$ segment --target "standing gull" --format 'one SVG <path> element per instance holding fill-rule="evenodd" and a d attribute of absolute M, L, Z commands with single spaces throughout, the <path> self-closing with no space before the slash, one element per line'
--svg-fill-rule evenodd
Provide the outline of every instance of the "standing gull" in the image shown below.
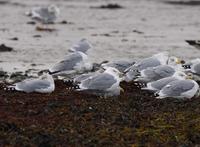
<path fill-rule="evenodd" d="M 7 87 L 6 89 L 13 89 L 18 91 L 22 91 L 28 93 L 34 92 L 43 93 L 50 93 L 54 91 L 55 87 L 54 80 L 51 75 L 47 74 L 45 74 L 40 77 L 41 78 L 35 79 L 28 79 L 21 82 L 19 82 Z"/>
<path fill-rule="evenodd" d="M 91 48 L 92 48 L 92 46 L 87 39 L 84 38 L 82 39 L 73 45 L 73 46 L 68 50 L 72 52 L 77 52 L 78 51 L 82 52 L 86 54 L 87 51 Z"/>
<path fill-rule="evenodd" d="M 162 98 L 160 99 L 169 97 L 176 98 L 191 98 L 198 94 L 199 86 L 196 82 L 197 81 L 191 80 L 175 80 L 177 81 L 173 81 L 168 84 L 162 88 L 158 94 L 159 96 L 156 98 Z"/>
<path fill-rule="evenodd" d="M 108 67 L 104 72 L 90 77 L 85 80 L 84 80 L 79 84 L 80 90 L 84 90 L 94 92 L 96 94 L 102 94 L 106 96 L 120 95 L 119 94 L 122 89 L 119 85 L 119 84 L 121 80 L 119 76 L 120 72 L 116 69 L 111 67 Z"/>
<path fill-rule="evenodd" d="M 59 8 L 54 5 L 49 5 L 51 6 L 43 7 L 35 7 L 29 12 L 27 12 L 27 15 L 32 17 L 31 18 L 40 22 L 44 24 L 54 23 L 58 16 L 59 16 L 60 12 Z"/>
<path fill-rule="evenodd" d="M 195 80 L 196 81 L 200 81 L 200 58 L 198 58 L 193 60 L 192 60 L 189 62 L 183 65 L 183 67 L 184 67 L 186 71 L 184 72 L 191 73 L 192 73 L 194 81 Z"/>

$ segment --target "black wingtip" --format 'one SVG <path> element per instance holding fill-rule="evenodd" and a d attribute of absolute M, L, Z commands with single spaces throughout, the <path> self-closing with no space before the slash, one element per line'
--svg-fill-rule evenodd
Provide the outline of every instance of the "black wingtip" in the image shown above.
<path fill-rule="evenodd" d="M 191 65 L 185 65 L 187 64 L 181 66 L 185 69 L 191 69 Z"/>
<path fill-rule="evenodd" d="M 7 91 L 16 91 L 15 87 L 4 87 L 4 90 Z"/>
<path fill-rule="evenodd" d="M 194 40 L 185 40 L 187 43 L 191 45 L 195 45 L 196 43 L 196 41 Z"/>
<path fill-rule="evenodd" d="M 147 84 L 146 83 L 134 81 L 134 83 L 133 83 L 136 87 L 141 88 L 143 88 L 147 86 Z"/>
<path fill-rule="evenodd" d="M 48 69 L 48 74 L 53 75 L 59 73 L 61 71 L 56 71 L 52 72 L 49 70 Z"/>

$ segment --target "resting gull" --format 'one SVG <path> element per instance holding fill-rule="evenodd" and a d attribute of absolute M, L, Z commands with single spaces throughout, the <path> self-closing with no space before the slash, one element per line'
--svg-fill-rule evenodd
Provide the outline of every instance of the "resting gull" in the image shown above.
<path fill-rule="evenodd" d="M 180 59 L 175 57 L 169 57 L 168 53 L 166 52 L 161 52 L 163 53 L 159 53 L 152 56 L 153 57 L 146 58 L 138 62 L 137 62 L 132 66 L 125 70 L 126 74 L 125 77 L 125 81 L 127 81 L 128 82 L 133 80 L 140 72 L 141 71 L 149 67 L 155 67 L 161 65 L 166 65 L 166 64 L 170 65 L 174 65 L 180 63 Z"/>
<path fill-rule="evenodd" d="M 84 71 L 91 70 L 92 68 L 92 64 L 89 62 L 88 57 L 87 55 L 81 52 L 78 51 L 67 55 L 64 59 L 64 60 L 61 61 L 56 64 L 51 68 L 49 69 L 49 73 L 53 75 L 66 75 L 78 72 L 82 72 Z"/>
<path fill-rule="evenodd" d="M 87 51 L 91 48 L 92 48 L 92 46 L 87 39 L 84 38 L 82 39 L 73 45 L 69 50 L 69 51 L 74 52 L 78 51 L 82 52 L 86 54 Z"/>
<path fill-rule="evenodd" d="M 111 96 L 116 95 L 116 96 L 120 94 L 120 92 L 122 89 L 119 85 L 120 81 L 121 81 L 120 77 L 120 73 L 117 69 L 110 67 L 108 67 L 104 72 L 90 77 L 82 81 L 79 85 L 80 90 L 84 90 L 94 92 L 96 94 L 103 94 L 105 96 Z"/>
<path fill-rule="evenodd" d="M 188 78 L 192 78 L 190 76 L 185 74 L 184 72 L 180 71 L 176 71 L 173 76 L 168 77 L 164 78 L 161 79 L 156 81 L 150 82 L 146 84 L 146 87 L 143 87 L 142 90 L 147 90 L 155 92 L 159 91 L 165 86 L 171 82 L 177 80 L 184 80 Z"/>
<path fill-rule="evenodd" d="M 21 82 L 19 82 L 7 87 L 6 90 L 11 90 L 9 89 L 13 90 L 22 91 L 28 93 L 34 92 L 43 93 L 50 93 L 54 91 L 55 87 L 54 80 L 51 75 L 47 74 L 45 74 L 43 75 L 37 79 L 28 79 Z"/>
<path fill-rule="evenodd" d="M 44 24 L 54 23 L 58 16 L 59 16 L 60 12 L 59 8 L 54 5 L 49 5 L 51 6 L 43 7 L 37 7 L 31 8 L 33 9 L 29 12 L 26 13 L 28 14 L 26 15 L 31 16 L 32 19 L 37 20 Z"/>
<path fill-rule="evenodd" d="M 189 79 L 185 80 L 179 80 L 173 81 L 168 84 L 162 88 L 158 94 L 159 96 L 156 98 L 162 98 L 160 99 L 169 97 L 176 98 L 191 98 L 198 94 L 199 88 L 199 86 L 196 81 L 192 80 L 188 80 Z"/>
<path fill-rule="evenodd" d="M 141 71 L 139 76 L 134 80 L 136 81 L 143 82 L 147 82 L 145 83 L 158 80 L 164 78 L 172 76 L 176 71 L 176 70 L 173 66 L 167 65 L 161 65 L 154 67 L 150 67 Z"/>
<path fill-rule="evenodd" d="M 119 60 L 120 61 L 116 61 L 105 63 L 101 65 L 103 68 L 108 67 L 113 67 L 117 69 L 121 72 L 124 73 L 125 69 L 126 69 L 135 64 L 135 62 L 133 61 Z"/>

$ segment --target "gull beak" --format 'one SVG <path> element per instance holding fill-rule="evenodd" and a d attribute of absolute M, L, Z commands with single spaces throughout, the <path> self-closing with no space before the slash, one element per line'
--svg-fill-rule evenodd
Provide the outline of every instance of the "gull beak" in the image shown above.
<path fill-rule="evenodd" d="M 177 63 L 175 64 L 182 64 L 182 61 L 184 60 L 182 60 L 178 58 L 177 58 L 175 62 Z"/>
<path fill-rule="evenodd" d="M 188 75 L 187 74 L 186 79 L 193 79 L 193 75 Z"/>

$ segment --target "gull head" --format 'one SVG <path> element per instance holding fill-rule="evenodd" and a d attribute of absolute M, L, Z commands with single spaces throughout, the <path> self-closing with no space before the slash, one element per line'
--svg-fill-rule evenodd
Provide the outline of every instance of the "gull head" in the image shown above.
<path fill-rule="evenodd" d="M 170 57 L 169 57 L 168 61 L 168 65 L 180 65 L 185 63 L 185 61 L 177 57 L 173 56 L 172 56 Z"/>
<path fill-rule="evenodd" d="M 54 5 L 50 5 L 48 8 L 49 13 L 54 14 L 56 15 L 54 16 L 58 16 L 60 13 L 60 11 L 58 7 Z"/>
<path fill-rule="evenodd" d="M 120 71 L 113 67 L 102 67 L 106 70 L 103 72 L 108 73 L 116 77 L 116 76 L 121 78 L 122 76 L 123 78 L 123 75 Z"/>
<path fill-rule="evenodd" d="M 188 75 L 181 71 L 176 71 L 173 76 L 174 77 L 179 78 L 177 79 L 182 80 L 187 79 Z"/>
<path fill-rule="evenodd" d="M 42 73 L 44 74 L 40 76 L 40 79 L 45 80 L 47 80 L 53 82 L 54 80 L 52 76 L 53 75 L 51 75 L 48 73 Z"/>

